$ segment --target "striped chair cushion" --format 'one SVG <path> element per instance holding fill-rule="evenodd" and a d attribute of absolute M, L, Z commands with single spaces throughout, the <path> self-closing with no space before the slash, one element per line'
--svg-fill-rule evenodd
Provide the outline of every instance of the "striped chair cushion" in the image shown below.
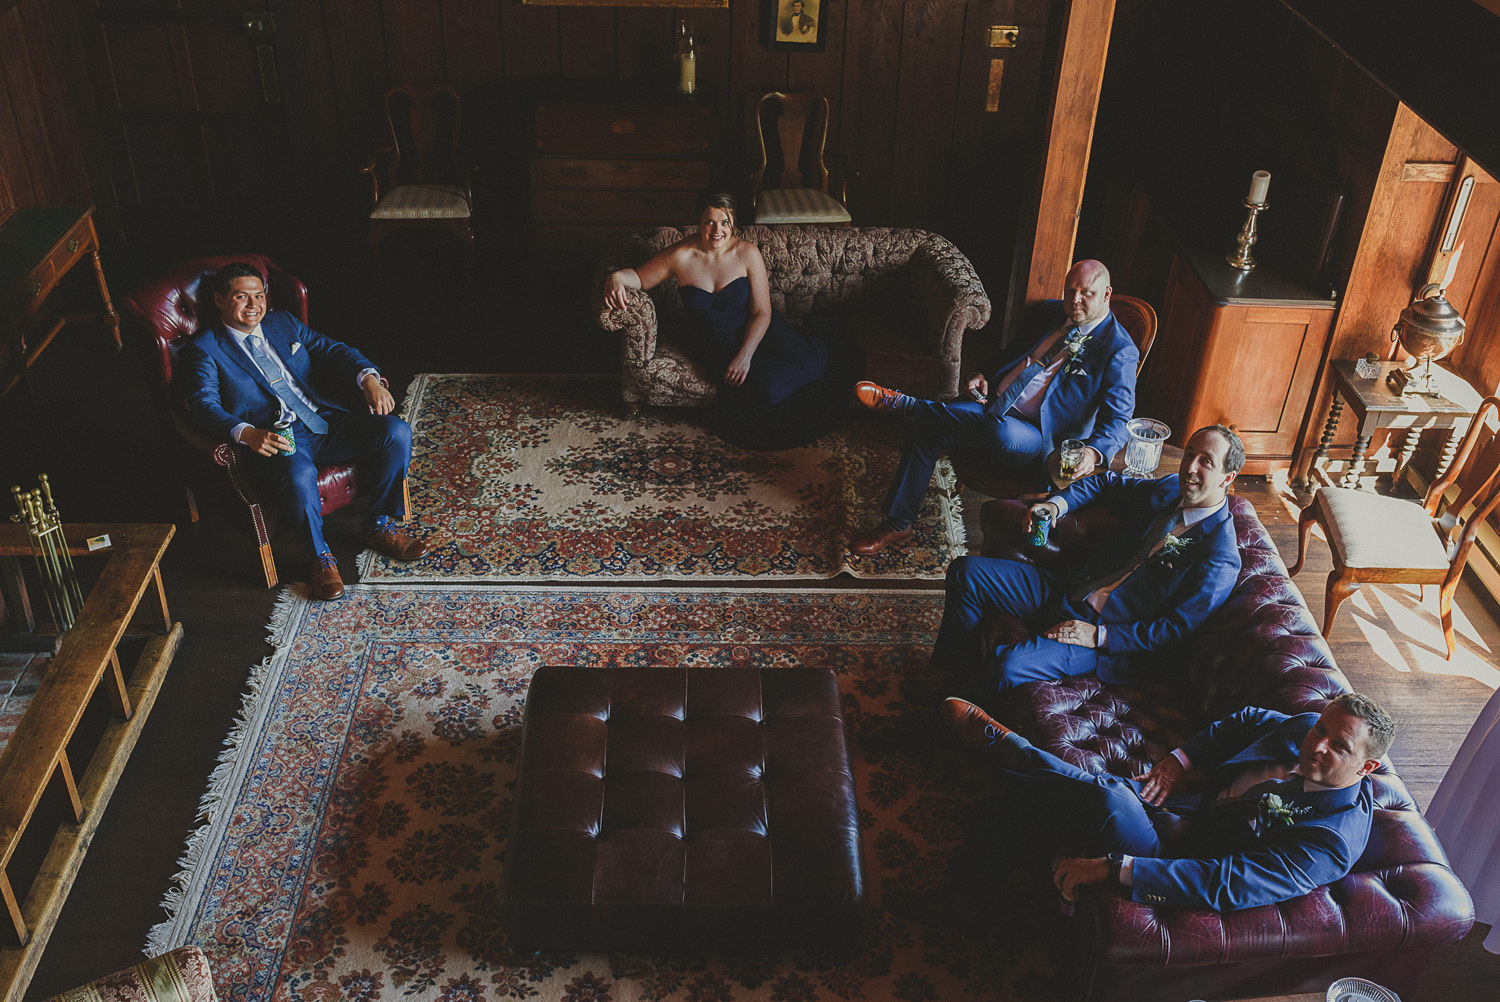
<path fill-rule="evenodd" d="M 467 218 L 470 214 L 470 206 L 463 190 L 455 186 L 439 185 L 403 185 L 395 188 L 382 198 L 370 214 L 370 219 Z"/>
<path fill-rule="evenodd" d="M 207 960 L 197 946 L 183 946 L 125 970 L 108 975 L 81 987 L 54 996 L 45 1002 L 218 1002 Z"/>
<path fill-rule="evenodd" d="M 1417 503 L 1361 490 L 1325 486 L 1315 497 L 1332 547 L 1342 554 L 1345 565 L 1354 568 L 1388 567 L 1433 570 L 1445 569 L 1451 564 L 1444 546 L 1424 509 Z"/>
<path fill-rule="evenodd" d="M 754 223 L 759 224 L 827 224 L 850 223 L 851 216 L 842 204 L 822 190 L 809 188 L 763 190 L 758 194 Z"/>

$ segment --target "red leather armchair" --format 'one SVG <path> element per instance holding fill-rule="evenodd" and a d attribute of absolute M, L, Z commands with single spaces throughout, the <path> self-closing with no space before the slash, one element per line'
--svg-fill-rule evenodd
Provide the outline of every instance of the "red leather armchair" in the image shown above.
<path fill-rule="evenodd" d="M 1473 903 L 1400 778 L 1384 763 L 1374 775 L 1377 808 L 1369 842 L 1350 874 L 1332 884 L 1276 905 L 1226 912 L 1134 902 L 1115 887 L 1086 887 L 1072 919 L 1059 919 L 1057 946 L 1078 979 L 1073 997 L 1085 1002 L 1128 1002 L 1261 996 L 1322 990 L 1339 976 L 1361 975 L 1410 997 L 1434 948 L 1463 938 L 1474 921 Z M 1035 743 L 1083 769 L 1123 776 L 1139 774 L 1206 724 L 1248 704 L 1291 713 L 1321 710 L 1328 699 L 1350 689 L 1249 500 L 1231 494 L 1229 500 L 1243 567 L 1231 595 L 1186 645 L 1174 679 L 1141 686 L 1107 686 L 1093 674 L 1019 687 L 1000 718 Z M 996 500 L 983 507 L 984 555 L 1026 560 L 1061 569 L 1114 527 L 1110 514 L 1090 507 L 1057 520 L 1047 549 L 1020 548 L 1025 503 Z M 1026 627 L 1017 621 L 998 617 L 985 623 L 995 640 L 1020 636 Z"/>
<path fill-rule="evenodd" d="M 197 258 L 182 262 L 131 292 L 125 300 L 124 329 L 141 350 L 160 418 L 182 475 L 190 521 L 198 521 L 197 492 L 217 493 L 240 517 L 241 524 L 255 539 L 267 588 L 275 586 L 279 580 L 270 543 L 277 531 L 274 509 L 258 497 L 239 457 L 244 447 L 210 439 L 189 424 L 182 402 L 173 385 L 176 350 L 218 317 L 207 282 L 226 264 L 243 260 L 265 273 L 271 308 L 288 310 L 308 322 L 307 286 L 259 253 Z M 357 491 L 356 467 L 349 463 L 319 467 L 319 491 L 324 515 L 344 507 L 352 501 Z"/>

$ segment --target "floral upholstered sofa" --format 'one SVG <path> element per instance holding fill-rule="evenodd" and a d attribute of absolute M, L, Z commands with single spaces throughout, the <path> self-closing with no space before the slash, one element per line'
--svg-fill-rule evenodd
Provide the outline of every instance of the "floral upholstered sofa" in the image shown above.
<path fill-rule="evenodd" d="M 1135 902 L 1115 886 L 1086 888 L 1072 918 L 1062 919 L 1059 940 L 1078 982 L 1078 999 L 1147 1002 L 1154 999 L 1233 998 L 1323 990 L 1339 976 L 1362 975 L 1409 998 L 1433 949 L 1464 937 L 1474 920 L 1473 903 L 1401 780 L 1384 763 L 1374 775 L 1377 804 L 1370 840 L 1351 874 L 1314 892 L 1275 905 L 1225 912 Z M 1136 776 L 1207 724 L 1249 704 L 1292 714 L 1321 710 L 1328 699 L 1350 688 L 1287 573 L 1285 565 L 1249 500 L 1232 494 L 1229 498 L 1243 568 L 1230 597 L 1192 638 L 1170 680 L 1143 687 L 1106 685 L 1093 675 L 1020 687 L 1001 718 L 1039 746 L 1089 771 Z M 1020 540 L 1027 505 L 1017 501 L 990 501 L 981 509 L 985 554 L 1048 564 L 1076 559 L 1114 525 L 1108 512 L 1088 508 L 1057 520 L 1047 549 L 1023 549 Z M 1017 620 L 993 620 L 984 625 L 996 641 L 1025 630 Z"/>
<path fill-rule="evenodd" d="M 772 305 L 794 325 L 810 315 L 835 317 L 868 353 L 867 377 L 926 398 L 952 398 L 959 390 L 961 344 L 966 332 L 986 325 L 992 308 L 972 264 L 952 243 L 940 236 L 917 229 L 785 225 L 743 227 L 741 237 L 759 247 L 767 267 Z M 621 267 L 636 267 L 693 231 L 662 227 L 625 238 L 606 255 L 595 274 L 593 298 L 599 326 L 621 334 L 623 400 L 628 404 L 687 406 L 706 404 L 715 398 L 715 382 L 688 358 L 682 347 L 684 316 L 675 279 L 670 278 L 647 293 L 633 293 L 627 310 L 610 310 L 603 301 L 608 275 Z"/>

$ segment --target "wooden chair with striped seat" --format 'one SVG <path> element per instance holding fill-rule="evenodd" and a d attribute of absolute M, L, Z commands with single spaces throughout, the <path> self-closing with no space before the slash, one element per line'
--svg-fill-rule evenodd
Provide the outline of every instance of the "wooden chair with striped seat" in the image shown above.
<path fill-rule="evenodd" d="M 475 239 L 470 223 L 472 212 L 472 163 L 459 149 L 461 103 L 457 90 L 445 85 L 392 86 L 384 97 L 391 144 L 375 151 L 361 170 L 370 180 L 372 209 L 369 214 L 369 244 L 378 265 L 381 243 L 395 229 L 438 229 L 452 232 L 465 242 L 468 265 L 471 271 Z"/>
<path fill-rule="evenodd" d="M 751 179 L 754 198 L 752 218 L 756 225 L 799 224 L 848 225 L 851 221 L 844 192 L 848 171 L 841 170 L 835 195 L 829 192 L 830 176 L 824 157 L 830 107 L 825 96 L 810 90 L 765 93 L 756 103 L 754 110 L 761 160 Z M 773 168 L 776 187 L 763 188 L 773 151 L 779 153 L 778 166 Z M 774 141 L 768 148 L 767 127 L 769 118 L 775 118 Z"/>

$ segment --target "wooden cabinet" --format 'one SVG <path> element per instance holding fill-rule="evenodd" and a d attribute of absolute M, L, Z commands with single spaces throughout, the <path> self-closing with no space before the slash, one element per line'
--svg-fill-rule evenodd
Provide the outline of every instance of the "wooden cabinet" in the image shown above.
<path fill-rule="evenodd" d="M 686 100 L 662 88 L 611 93 L 574 91 L 542 95 L 535 103 L 530 156 L 531 210 L 539 255 L 555 261 L 598 255 L 601 242 L 642 227 L 690 225 L 694 221 L 696 197 L 712 180 L 712 105 L 706 95 Z"/>
<path fill-rule="evenodd" d="M 1260 270 L 1240 274 L 1213 255 L 1179 251 L 1173 261 L 1162 316 L 1162 326 L 1142 376 L 1136 414 L 1164 419 L 1173 428 L 1172 442 L 1180 444 L 1197 428 L 1216 422 L 1235 426 L 1247 446 L 1247 473 L 1264 474 L 1291 466 L 1335 313 L 1335 301 Z"/>

